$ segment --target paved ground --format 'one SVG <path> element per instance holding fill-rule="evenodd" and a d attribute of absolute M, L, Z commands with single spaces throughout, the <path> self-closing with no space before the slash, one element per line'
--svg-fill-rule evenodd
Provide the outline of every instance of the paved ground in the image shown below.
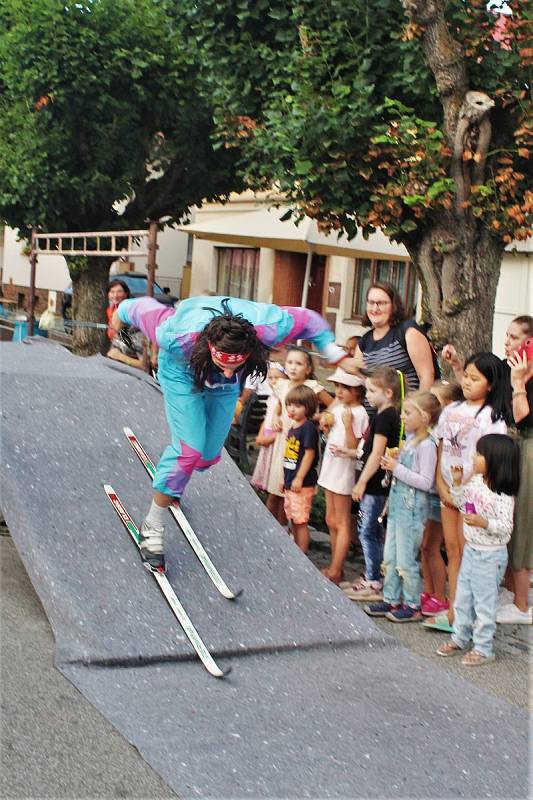
<path fill-rule="evenodd" d="M 174 794 L 137 752 L 54 667 L 54 640 L 49 624 L 11 539 L 4 528 L 0 530 L 0 550 L 1 572 L 0 595 L 1 623 L 1 759 L 0 798 L 66 798 L 176 798 Z"/>
<path fill-rule="evenodd" d="M 495 641 L 496 661 L 481 668 L 470 668 L 461 665 L 459 659 L 450 658 L 446 659 L 436 655 L 435 650 L 439 643 L 447 638 L 446 634 L 430 631 L 418 623 L 399 624 L 375 617 L 375 622 L 388 634 L 398 637 L 404 645 L 416 653 L 438 663 L 440 667 L 456 672 L 469 681 L 522 708 L 529 709 L 532 704 L 530 675 L 533 663 L 533 626 L 517 625 L 498 625 Z M 318 568 L 324 568 L 329 562 L 329 536 L 321 532 L 312 530 L 312 548 L 309 556 Z M 363 573 L 364 567 L 361 556 L 356 556 L 352 553 L 345 569 L 346 579 L 351 580 Z M 438 685 L 434 689 L 438 695 Z"/>
<path fill-rule="evenodd" d="M 176 796 L 143 760 L 138 753 L 76 690 L 53 666 L 54 641 L 48 622 L 6 529 L 0 527 L 1 593 L 1 623 L 2 702 L 0 798 L 170 798 Z M 395 625 L 386 621 L 377 621 L 388 633 L 398 636 L 407 647 L 426 658 L 439 661 L 439 666 L 460 672 L 466 679 L 522 708 L 528 708 L 529 674 L 532 656 L 531 628 L 524 626 L 499 626 L 497 634 L 498 661 L 485 668 L 477 670 L 463 667 L 454 659 L 441 659 L 433 653 L 441 637 L 414 624 Z M 326 535 L 315 532 L 311 560 L 320 568 L 328 562 L 329 547 Z M 347 578 L 354 576 L 360 571 L 361 563 L 357 558 L 347 564 Z"/>

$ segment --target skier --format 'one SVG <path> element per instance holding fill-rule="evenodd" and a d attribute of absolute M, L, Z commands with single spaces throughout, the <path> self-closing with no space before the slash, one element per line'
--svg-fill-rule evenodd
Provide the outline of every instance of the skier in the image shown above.
<path fill-rule="evenodd" d="M 149 297 L 123 300 L 113 317 L 113 325 L 117 331 L 125 325 L 133 325 L 160 347 L 158 377 L 163 392 L 166 414 L 172 437 L 171 443 L 164 451 L 158 464 L 153 484 L 154 492 L 152 504 L 141 526 L 141 555 L 146 567 L 152 571 L 165 572 L 164 527 L 168 505 L 180 499 L 193 471 L 202 471 L 217 463 L 231 424 L 241 386 L 248 375 L 266 377 L 268 349 L 298 339 L 311 340 L 332 365 L 342 362 L 344 371 L 355 372 L 360 363 L 335 344 L 332 331 L 319 314 L 307 308 L 283 307 L 235 298 L 198 296 L 184 300 L 175 308 L 166 306 Z"/>

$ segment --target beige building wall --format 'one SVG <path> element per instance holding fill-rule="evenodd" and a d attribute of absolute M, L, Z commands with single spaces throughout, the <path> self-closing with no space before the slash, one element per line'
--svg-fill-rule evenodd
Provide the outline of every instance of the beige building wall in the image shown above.
<path fill-rule="evenodd" d="M 503 343 L 506 329 L 513 318 L 523 315 L 533 315 L 533 239 L 518 243 L 504 255 L 496 299 L 493 329 L 493 351 L 502 358 L 504 354 Z"/>
<path fill-rule="evenodd" d="M 497 295 L 493 331 L 493 349 L 496 354 L 503 356 L 503 342 L 506 328 L 513 318 L 522 314 L 533 315 L 533 239 L 527 242 L 515 243 L 504 255 Z M 335 332 L 337 342 L 342 343 L 350 336 L 363 334 L 365 330 L 355 321 L 350 318 L 355 269 L 355 257 L 329 255 L 326 278 L 324 314 L 335 314 Z M 243 247 L 242 244 L 221 243 L 194 238 L 191 279 L 191 294 L 199 294 L 205 291 L 216 291 L 217 281 L 217 247 Z M 207 204 L 196 212 L 196 222 L 206 225 L 210 219 L 220 221 L 224 215 L 243 214 L 243 231 L 246 225 L 246 212 L 263 207 L 252 194 L 239 196 L 225 205 Z M 364 243 L 358 256 L 362 258 L 372 255 L 380 258 L 407 259 L 406 250 L 388 239 L 381 232 Z M 258 301 L 271 302 L 276 250 L 262 247 L 260 251 Z M 329 283 L 340 283 L 341 287 L 339 307 L 335 308 L 328 304 L 328 287 Z"/>
<path fill-rule="evenodd" d="M 7 284 L 13 284 L 19 286 L 28 287 L 30 280 L 30 264 L 28 255 L 25 251 L 26 242 L 17 240 L 18 232 L 6 226 L 4 236 L 4 242 L 2 266 L 2 283 Z M 45 256 L 38 260 L 36 271 L 36 289 L 61 291 L 66 288 L 70 280 L 64 259 L 60 256 Z"/>

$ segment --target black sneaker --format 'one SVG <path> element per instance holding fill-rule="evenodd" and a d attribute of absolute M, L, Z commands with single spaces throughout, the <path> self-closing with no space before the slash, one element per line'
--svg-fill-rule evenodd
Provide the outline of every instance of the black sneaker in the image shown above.
<path fill-rule="evenodd" d="M 166 573 L 166 568 L 164 549 L 164 527 L 158 528 L 149 525 L 146 520 L 141 524 L 140 537 L 140 553 L 145 567 L 151 572 Z"/>
<path fill-rule="evenodd" d="M 398 608 L 389 612 L 385 615 L 388 620 L 395 623 L 414 622 L 418 622 L 423 620 L 423 617 L 419 609 L 404 605 L 403 605 Z"/>
<path fill-rule="evenodd" d="M 400 608 L 400 604 L 391 604 L 387 602 L 383 601 L 370 604 L 364 606 L 364 610 L 368 615 L 378 617 L 383 617 L 390 612 L 394 611 L 399 608 Z"/>

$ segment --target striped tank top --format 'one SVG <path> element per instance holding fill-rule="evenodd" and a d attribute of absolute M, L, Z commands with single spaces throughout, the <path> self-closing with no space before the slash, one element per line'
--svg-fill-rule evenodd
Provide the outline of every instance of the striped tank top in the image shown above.
<path fill-rule="evenodd" d="M 406 350 L 398 339 L 398 326 L 390 329 L 382 339 L 375 341 L 373 337 L 373 331 L 368 331 L 359 342 L 359 348 L 363 355 L 365 368 L 371 369 L 378 366 L 386 366 L 397 370 L 401 370 L 404 375 L 407 390 L 416 390 L 419 386 L 419 378 Z M 417 327 L 413 321 L 406 321 L 401 324 L 405 333 L 411 327 Z"/>

